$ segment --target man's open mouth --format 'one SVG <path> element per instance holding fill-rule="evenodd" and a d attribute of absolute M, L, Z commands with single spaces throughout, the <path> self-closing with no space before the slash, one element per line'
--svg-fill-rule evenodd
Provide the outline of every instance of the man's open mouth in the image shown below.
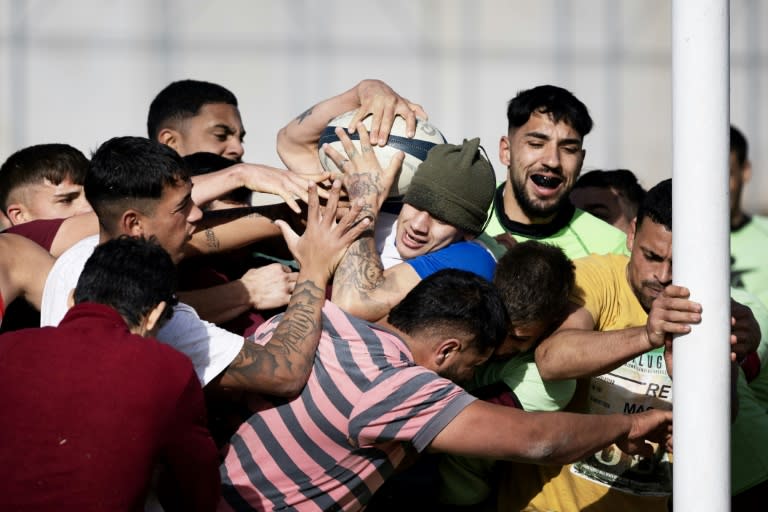
<path fill-rule="evenodd" d="M 533 174 L 530 179 L 533 183 L 539 187 L 544 188 L 550 189 L 554 189 L 558 187 L 563 181 L 560 177 L 550 176 L 546 176 L 538 174 Z"/>

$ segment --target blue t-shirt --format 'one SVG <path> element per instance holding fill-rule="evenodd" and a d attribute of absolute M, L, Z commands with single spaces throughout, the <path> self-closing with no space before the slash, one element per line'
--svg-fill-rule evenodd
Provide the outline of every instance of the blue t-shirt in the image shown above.
<path fill-rule="evenodd" d="M 472 241 L 459 241 L 439 250 L 431 252 L 405 261 L 412 266 L 422 280 L 434 273 L 445 268 L 459 269 L 472 272 L 492 282 L 496 265 L 496 261 L 489 251 L 479 244 Z"/>

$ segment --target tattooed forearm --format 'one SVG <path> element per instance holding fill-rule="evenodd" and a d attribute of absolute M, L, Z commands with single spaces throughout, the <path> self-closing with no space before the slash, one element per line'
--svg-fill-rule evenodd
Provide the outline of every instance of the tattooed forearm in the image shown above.
<path fill-rule="evenodd" d="M 216 250 L 220 250 L 220 242 L 212 228 L 206 228 L 205 231 L 206 242 L 209 249 Z"/>
<path fill-rule="evenodd" d="M 283 352 L 287 355 L 291 352 L 302 354 L 304 345 L 310 343 L 315 334 L 319 337 L 319 312 L 322 307 L 324 291 L 310 281 L 305 281 L 298 285 L 292 296 L 286 312 L 277 327 L 269 344 L 277 344 L 274 348 L 279 349 L 281 344 Z M 309 355 L 314 356 L 314 351 Z"/>
<path fill-rule="evenodd" d="M 334 278 L 334 288 L 338 287 L 346 293 L 355 293 L 362 296 L 380 287 L 384 283 L 383 266 L 381 260 L 376 250 L 375 242 L 372 236 L 366 236 L 360 238 L 351 245 L 337 268 Z"/>
<path fill-rule="evenodd" d="M 377 252 L 373 235 L 367 233 L 355 241 L 346 252 L 335 272 L 332 301 L 350 313 L 370 321 L 375 321 L 386 316 L 394 303 L 403 297 L 396 277 L 386 277 L 380 256 Z"/>
<path fill-rule="evenodd" d="M 385 193 L 380 174 L 376 172 L 359 172 L 351 174 L 347 177 L 345 185 L 350 201 L 361 200 L 363 201 L 361 212 L 357 219 L 359 220 L 365 217 L 370 217 L 373 221 L 377 217 L 381 204 L 381 198 L 384 197 Z M 371 230 L 374 228 L 372 224 Z"/>
<path fill-rule="evenodd" d="M 243 349 L 227 369 L 227 377 L 245 388 L 262 393 L 287 396 L 298 392 L 305 383 L 310 374 L 315 353 L 322 329 L 321 312 L 325 297 L 325 289 L 318 286 L 312 281 L 306 280 L 297 284 L 288 306 L 267 343 L 262 345 L 246 339 Z"/>

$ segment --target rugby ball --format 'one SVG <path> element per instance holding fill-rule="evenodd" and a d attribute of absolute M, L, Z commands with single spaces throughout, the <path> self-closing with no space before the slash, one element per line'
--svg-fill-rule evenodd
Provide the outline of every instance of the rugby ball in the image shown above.
<path fill-rule="evenodd" d="M 446 140 L 440 131 L 426 120 L 417 119 L 416 132 L 414 138 L 406 137 L 406 123 L 402 117 L 396 115 L 386 146 L 374 146 L 374 151 L 382 168 L 387 168 L 393 155 L 399 151 L 403 151 L 405 156 L 401 170 L 397 179 L 390 190 L 388 198 L 399 198 L 404 195 L 419 164 L 426 159 L 428 151 L 437 144 L 444 144 Z M 319 157 L 323 168 L 333 174 L 337 174 L 341 172 L 332 160 L 322 151 L 322 146 L 327 143 L 342 154 L 346 154 L 335 132 L 337 126 L 343 127 L 356 147 L 360 147 L 358 132 L 349 134 L 348 127 L 356 111 L 350 111 L 332 119 L 322 133 L 318 145 Z M 363 121 L 366 128 L 370 129 L 372 116 L 368 115 Z"/>

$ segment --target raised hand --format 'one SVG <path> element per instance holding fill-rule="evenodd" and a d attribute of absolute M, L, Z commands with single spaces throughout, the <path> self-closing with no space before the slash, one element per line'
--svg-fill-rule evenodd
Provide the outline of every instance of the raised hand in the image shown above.
<path fill-rule="evenodd" d="M 336 179 L 331 188 L 326 206 L 321 210 L 316 183 L 308 182 L 309 195 L 308 200 L 309 206 L 306 229 L 301 236 L 295 233 L 285 221 L 281 220 L 276 221 L 276 225 L 280 228 L 289 249 L 300 266 L 300 277 L 317 277 L 326 281 L 332 276 L 337 266 L 350 244 L 367 229 L 371 221 L 370 217 L 364 217 L 360 220 L 356 220 L 362 209 L 360 202 L 355 202 L 351 205 L 350 210 L 337 221 L 336 214 L 342 184 Z"/>
<path fill-rule="evenodd" d="M 335 131 L 347 155 L 343 155 L 328 145 L 322 146 L 325 152 L 343 172 L 341 178 L 351 200 L 363 199 L 363 210 L 375 216 L 386 198 L 401 168 L 404 157 L 404 152 L 400 151 L 393 156 L 387 168 L 383 170 L 374 151 L 366 129 L 362 123 L 358 123 L 357 127 L 359 134 L 360 150 L 355 146 L 342 128 L 338 127 Z"/>
<path fill-rule="evenodd" d="M 399 95 L 385 83 L 379 80 L 363 80 L 357 85 L 356 90 L 360 105 L 348 128 L 351 134 L 358 129 L 358 123 L 368 116 L 372 115 L 370 134 L 370 140 L 372 144 L 382 146 L 386 145 L 395 118 L 397 114 L 405 119 L 408 137 L 414 137 L 416 126 L 416 116 L 427 120 L 427 114 L 419 104 L 413 103 Z"/>

